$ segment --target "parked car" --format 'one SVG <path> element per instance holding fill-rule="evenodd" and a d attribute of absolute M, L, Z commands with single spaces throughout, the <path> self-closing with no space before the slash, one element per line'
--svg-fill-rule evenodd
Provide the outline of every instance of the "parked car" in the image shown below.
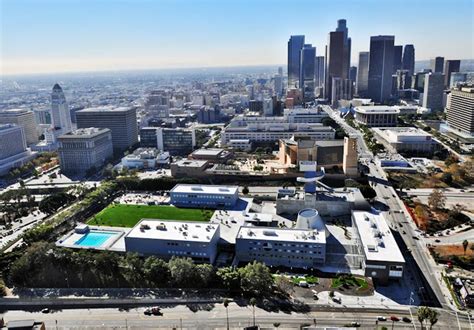
<path fill-rule="evenodd" d="M 49 313 L 50 313 L 50 309 L 49 308 L 45 308 L 41 310 L 41 312 L 46 314 Z"/>
<path fill-rule="evenodd" d="M 333 296 L 332 301 L 337 303 L 340 304 L 342 303 L 340 302 L 342 302 L 340 297 L 334 297 Z"/>
<path fill-rule="evenodd" d="M 388 319 L 386 317 L 382 316 L 377 316 L 377 320 L 380 321 L 385 321 Z"/>
<path fill-rule="evenodd" d="M 411 319 L 407 317 L 404 317 L 402 318 L 403 322 L 407 323 L 411 323 Z"/>
<path fill-rule="evenodd" d="M 391 321 L 396 322 L 400 321 L 400 319 L 399 318 L 395 316 L 391 316 L 390 319 Z"/>

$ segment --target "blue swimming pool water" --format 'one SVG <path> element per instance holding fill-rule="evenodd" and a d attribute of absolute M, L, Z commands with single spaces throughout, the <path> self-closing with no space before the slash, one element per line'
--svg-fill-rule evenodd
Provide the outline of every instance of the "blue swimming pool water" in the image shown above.
<path fill-rule="evenodd" d="M 79 246 L 98 247 L 102 246 L 109 238 L 115 235 L 117 235 L 117 233 L 113 232 L 94 231 L 90 231 L 82 237 L 77 241 L 74 244 Z"/>

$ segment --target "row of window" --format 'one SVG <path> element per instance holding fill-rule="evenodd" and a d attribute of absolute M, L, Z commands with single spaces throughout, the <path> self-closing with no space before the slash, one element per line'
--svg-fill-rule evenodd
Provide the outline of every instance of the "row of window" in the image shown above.
<path fill-rule="evenodd" d="M 306 254 L 321 254 L 321 251 L 314 251 L 298 250 L 294 250 L 286 249 L 288 250 L 280 249 L 262 248 L 253 247 L 249 247 L 249 250 L 259 251 L 263 251 L 261 250 L 268 252 L 272 251 L 277 252 L 297 253 Z"/>
<path fill-rule="evenodd" d="M 321 260 L 322 262 L 323 258 L 319 258 L 300 256 L 296 256 L 288 255 L 290 256 L 274 255 L 270 255 L 254 253 L 249 253 L 249 256 L 252 257 L 274 258 L 277 259 L 290 259 L 309 260 L 316 260 L 314 259 Z"/>
<path fill-rule="evenodd" d="M 170 246 L 182 246 L 191 247 L 191 243 L 183 243 L 171 242 L 167 242 L 167 245 Z M 209 246 L 206 244 L 201 244 L 198 246 L 198 244 L 192 244 L 193 247 L 199 247 L 199 246 L 205 248 Z"/>
<path fill-rule="evenodd" d="M 178 251 L 168 250 L 167 253 L 173 255 L 188 255 L 195 256 L 206 257 L 207 255 L 207 253 L 201 252 L 192 252 Z"/>
<path fill-rule="evenodd" d="M 194 194 L 178 193 L 172 193 L 172 197 L 175 198 L 198 198 L 217 199 L 231 199 L 231 196 L 213 195 Z"/>
<path fill-rule="evenodd" d="M 284 243 L 272 243 L 276 246 L 291 247 L 295 247 L 314 248 L 320 248 L 321 246 L 322 245 L 310 244 L 302 244 Z M 253 241 L 252 241 L 248 243 L 250 244 L 257 245 L 264 245 L 268 244 L 267 242 Z"/>

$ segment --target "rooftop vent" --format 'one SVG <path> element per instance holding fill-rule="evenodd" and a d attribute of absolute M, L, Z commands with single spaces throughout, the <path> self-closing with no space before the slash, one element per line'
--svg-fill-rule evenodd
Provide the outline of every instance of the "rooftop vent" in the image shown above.
<path fill-rule="evenodd" d="M 166 231 L 167 229 L 165 224 L 162 223 L 156 226 L 156 228 L 157 230 Z"/>
<path fill-rule="evenodd" d="M 277 236 L 277 233 L 273 230 L 264 230 L 263 233 L 266 236 Z"/>

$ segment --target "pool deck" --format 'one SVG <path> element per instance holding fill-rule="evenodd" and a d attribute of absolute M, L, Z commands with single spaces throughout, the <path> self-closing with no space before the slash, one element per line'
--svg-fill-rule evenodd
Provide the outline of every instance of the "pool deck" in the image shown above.
<path fill-rule="evenodd" d="M 56 242 L 56 246 L 63 247 L 79 249 L 87 249 L 104 250 L 108 250 L 118 252 L 125 252 L 125 243 L 124 238 L 131 228 L 116 227 L 100 226 L 89 226 L 90 231 L 109 232 L 113 232 L 117 234 L 110 237 L 104 243 L 97 247 L 91 246 L 83 246 L 74 244 L 79 240 L 86 234 L 82 233 L 77 233 L 73 230 L 62 237 Z"/>

